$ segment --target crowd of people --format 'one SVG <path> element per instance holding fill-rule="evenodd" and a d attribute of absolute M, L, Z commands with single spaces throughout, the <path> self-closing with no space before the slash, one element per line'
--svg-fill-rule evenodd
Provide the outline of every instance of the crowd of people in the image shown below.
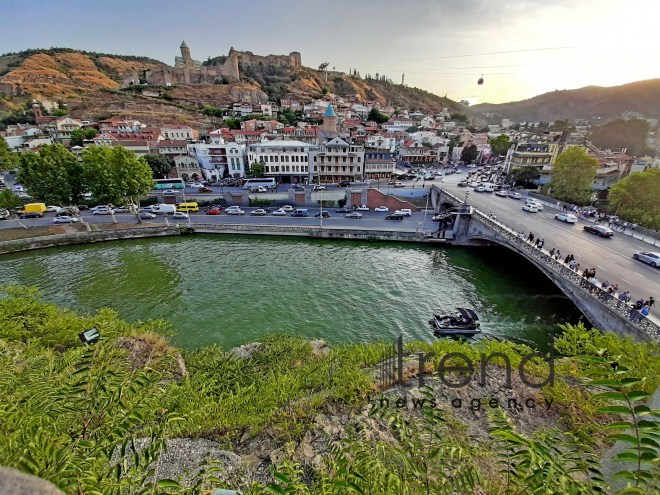
<path fill-rule="evenodd" d="M 646 299 L 640 298 L 633 304 L 631 303 L 632 297 L 629 291 L 619 292 L 619 288 L 618 284 L 610 284 L 609 281 L 600 282 L 596 277 L 596 268 L 586 268 L 582 270 L 581 275 L 595 286 L 605 291 L 613 297 L 617 298 L 622 301 L 631 306 L 631 310 L 643 316 L 647 317 L 655 304 L 655 299 L 651 296 Z M 551 257 L 560 262 L 561 262 L 571 270 L 579 274 L 581 269 L 573 254 L 569 254 L 562 260 L 560 250 L 553 247 L 546 253 Z M 533 232 L 529 232 L 527 236 L 521 230 L 519 237 L 542 251 L 545 242 L 543 238 L 537 238 Z"/>

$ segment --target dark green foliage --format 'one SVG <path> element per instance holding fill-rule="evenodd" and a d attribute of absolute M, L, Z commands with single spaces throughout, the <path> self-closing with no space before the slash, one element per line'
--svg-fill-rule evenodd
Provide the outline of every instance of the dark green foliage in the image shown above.
<path fill-rule="evenodd" d="M 465 163 L 470 163 L 476 160 L 478 156 L 478 150 L 476 145 L 472 144 L 464 147 L 461 153 L 461 160 Z"/>
<path fill-rule="evenodd" d="M 615 213 L 627 221 L 637 223 L 650 229 L 660 229 L 660 169 L 649 169 L 643 172 L 635 172 L 620 180 L 613 185 L 609 192 L 610 209 L 611 213 Z"/>
<path fill-rule="evenodd" d="M 489 142 L 494 156 L 506 155 L 509 148 L 511 144 L 509 136 L 505 134 L 499 136 L 490 140 Z"/>
<path fill-rule="evenodd" d="M 367 118 L 367 121 L 373 121 L 379 124 L 386 122 L 389 118 L 387 115 L 381 112 L 376 108 L 372 108 Z"/>
<path fill-rule="evenodd" d="M 168 173 L 174 168 L 174 161 L 171 156 L 164 155 L 160 154 L 148 154 L 143 157 L 151 169 L 153 174 L 154 178 L 166 178 Z"/>
<path fill-rule="evenodd" d="M 511 171 L 508 178 L 517 186 L 530 187 L 533 185 L 533 181 L 540 177 L 540 173 L 538 168 L 534 167 L 522 167 Z"/>

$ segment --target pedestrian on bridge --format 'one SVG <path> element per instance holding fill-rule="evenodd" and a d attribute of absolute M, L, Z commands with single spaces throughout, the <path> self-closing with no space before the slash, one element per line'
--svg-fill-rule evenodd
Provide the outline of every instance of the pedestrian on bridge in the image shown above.
<path fill-rule="evenodd" d="M 559 261 L 561 257 L 561 254 L 559 250 L 558 249 L 554 257 L 554 259 Z"/>
<path fill-rule="evenodd" d="M 528 242 L 533 243 L 535 238 L 534 234 L 530 231 L 530 232 L 527 239 Z"/>
<path fill-rule="evenodd" d="M 554 258 L 555 254 L 555 248 L 552 248 L 549 253 L 550 256 Z"/>
<path fill-rule="evenodd" d="M 645 304 L 650 308 L 654 306 L 655 305 L 655 301 L 653 297 L 651 296 L 649 296 L 649 300 L 647 300 Z"/>

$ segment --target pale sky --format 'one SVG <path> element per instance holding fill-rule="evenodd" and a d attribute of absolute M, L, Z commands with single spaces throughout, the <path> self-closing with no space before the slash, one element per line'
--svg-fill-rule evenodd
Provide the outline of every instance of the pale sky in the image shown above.
<path fill-rule="evenodd" d="M 0 0 L 0 54 L 32 48 L 66 47 L 115 54 L 148 56 L 172 65 L 182 40 L 186 41 L 195 60 L 226 54 L 230 47 L 263 55 L 301 51 L 303 65 L 314 68 L 324 61 L 344 73 L 355 67 L 361 75 L 383 73 L 399 83 L 404 72 L 406 84 L 457 100 L 467 99 L 473 103 L 517 101 L 550 91 L 596 85 L 607 86 L 660 77 L 660 0 L 406 0 L 339 0 L 319 2 L 312 0 L 218 0 Z M 482 74 L 486 82 L 480 87 L 476 82 Z"/>

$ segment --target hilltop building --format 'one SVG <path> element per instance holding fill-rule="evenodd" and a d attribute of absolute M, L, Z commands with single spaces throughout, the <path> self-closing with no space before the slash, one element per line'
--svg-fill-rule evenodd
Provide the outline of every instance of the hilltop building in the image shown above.
<path fill-rule="evenodd" d="M 274 55 L 260 56 L 248 51 L 242 52 L 230 48 L 228 56 L 211 61 L 205 65 L 201 62 L 192 58 L 191 52 L 184 40 L 180 45 L 181 56 L 176 56 L 174 67 L 166 66 L 144 70 L 132 70 L 122 74 L 123 87 L 144 83 L 163 86 L 187 84 L 215 84 L 239 82 L 240 78 L 239 63 L 243 66 L 259 65 L 289 67 L 301 67 L 301 56 L 299 52 L 292 52 L 288 55 Z"/>

